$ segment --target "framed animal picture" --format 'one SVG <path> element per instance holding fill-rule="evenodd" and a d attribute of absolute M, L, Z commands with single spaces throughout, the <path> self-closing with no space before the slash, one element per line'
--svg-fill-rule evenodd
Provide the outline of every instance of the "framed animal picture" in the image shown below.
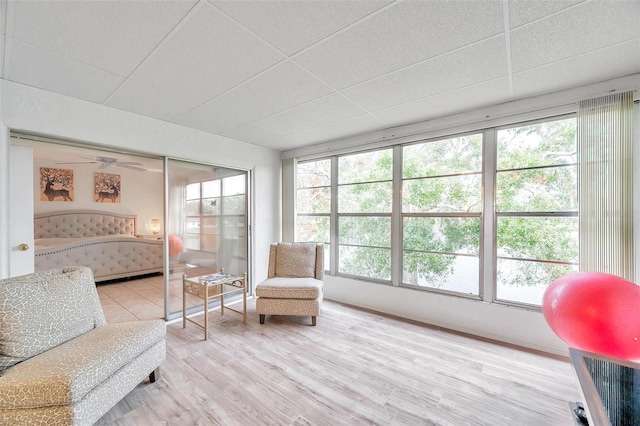
<path fill-rule="evenodd" d="M 119 174 L 95 173 L 94 178 L 94 198 L 96 202 L 105 203 L 103 202 L 119 203 L 121 199 L 121 178 Z"/>
<path fill-rule="evenodd" d="M 69 169 L 48 168 L 42 167 L 40 169 L 40 201 L 73 201 L 73 192 L 74 188 L 73 181 L 73 170 Z"/>

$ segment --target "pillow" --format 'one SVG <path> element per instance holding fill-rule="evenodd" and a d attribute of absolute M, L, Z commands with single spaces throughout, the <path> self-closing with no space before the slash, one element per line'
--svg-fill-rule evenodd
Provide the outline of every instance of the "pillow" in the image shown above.
<path fill-rule="evenodd" d="M 91 270 L 85 267 L 70 267 L 39 272 L 23 276 L 0 280 L 0 373 L 17 363 L 26 360 L 76 337 L 94 328 L 106 324 L 100 304 Z"/>
<path fill-rule="evenodd" d="M 276 248 L 276 260 L 275 275 L 279 277 L 315 278 L 316 252 L 316 243 L 279 243 Z"/>

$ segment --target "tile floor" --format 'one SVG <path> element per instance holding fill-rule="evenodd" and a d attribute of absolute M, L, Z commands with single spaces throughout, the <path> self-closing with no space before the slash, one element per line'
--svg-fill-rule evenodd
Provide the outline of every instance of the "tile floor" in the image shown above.
<path fill-rule="evenodd" d="M 164 304 L 163 275 L 158 275 L 135 279 L 123 280 L 97 284 L 98 294 L 108 323 L 164 318 Z M 180 305 L 181 310 L 182 295 L 180 290 L 171 296 L 170 300 L 178 298 L 178 302 L 171 303 Z"/>
<path fill-rule="evenodd" d="M 162 274 L 158 274 L 132 279 L 125 279 L 101 283 L 97 283 L 97 291 L 108 323 L 164 318 L 164 278 Z M 182 279 L 184 267 L 176 266 L 171 274 L 169 282 L 169 304 L 170 312 L 182 312 Z M 187 308 L 202 304 L 201 299 L 187 294 Z M 200 269 L 200 274 L 215 272 L 211 270 Z"/>

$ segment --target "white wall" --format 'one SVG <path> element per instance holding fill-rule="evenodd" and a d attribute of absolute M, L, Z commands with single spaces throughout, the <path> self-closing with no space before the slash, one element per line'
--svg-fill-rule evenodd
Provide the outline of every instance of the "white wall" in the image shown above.
<path fill-rule="evenodd" d="M 325 275 L 325 298 L 434 325 L 449 329 L 484 337 L 554 354 L 568 356 L 568 346 L 552 332 L 540 312 L 446 295 L 376 283 Z"/>
<path fill-rule="evenodd" d="M 146 153 L 213 164 L 252 171 L 253 223 L 253 270 L 249 272 L 252 281 L 256 282 L 266 277 L 269 245 L 272 241 L 278 241 L 281 235 L 280 220 L 281 179 L 280 174 L 280 152 L 227 138 L 214 135 L 157 120 L 3 80 L 0 80 L 0 131 L 4 131 L 0 138 L 0 165 L 6 165 L 9 139 L 5 133 L 9 130 L 16 130 Z M 9 215 L 7 203 L 10 186 L 5 172 L 0 174 L 0 214 L 4 219 L 0 221 L 1 226 Z M 4 277 L 8 270 L 8 241 L 6 230 L 0 228 L 0 273 Z"/>

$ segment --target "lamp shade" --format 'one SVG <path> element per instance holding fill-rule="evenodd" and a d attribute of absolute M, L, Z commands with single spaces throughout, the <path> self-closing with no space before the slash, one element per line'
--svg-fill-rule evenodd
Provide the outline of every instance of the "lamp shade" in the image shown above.
<path fill-rule="evenodd" d="M 152 234 L 158 234 L 160 230 L 160 223 L 159 219 L 155 218 L 151 220 L 150 226 L 150 230 Z"/>

